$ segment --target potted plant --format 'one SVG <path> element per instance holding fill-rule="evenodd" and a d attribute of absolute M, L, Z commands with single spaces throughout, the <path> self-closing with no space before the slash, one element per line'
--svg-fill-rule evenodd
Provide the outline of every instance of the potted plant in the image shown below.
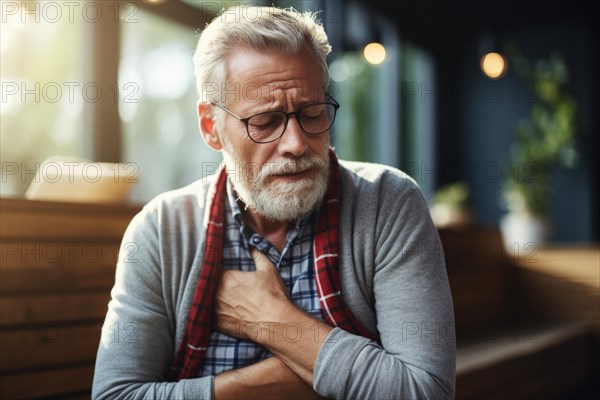
<path fill-rule="evenodd" d="M 575 149 L 576 119 L 576 103 L 566 90 L 565 85 L 568 79 L 568 71 L 563 58 L 559 52 L 553 52 L 548 59 L 540 59 L 533 65 L 527 60 L 513 51 L 513 64 L 516 71 L 529 85 L 535 97 L 530 116 L 518 122 L 516 128 L 516 139 L 510 151 L 508 174 L 504 174 L 503 198 L 508 211 L 500 220 L 500 226 L 506 246 L 513 247 L 516 243 L 521 248 L 531 243 L 538 244 L 548 241 L 551 234 L 550 204 L 553 173 L 556 167 L 574 167 L 577 160 L 577 153 Z"/>
<path fill-rule="evenodd" d="M 472 215 L 467 205 L 467 201 L 470 190 L 469 184 L 461 180 L 453 183 L 442 186 L 433 195 L 429 209 L 433 222 L 437 228 L 452 228 L 457 229 L 464 228 L 470 225 L 473 220 Z"/>

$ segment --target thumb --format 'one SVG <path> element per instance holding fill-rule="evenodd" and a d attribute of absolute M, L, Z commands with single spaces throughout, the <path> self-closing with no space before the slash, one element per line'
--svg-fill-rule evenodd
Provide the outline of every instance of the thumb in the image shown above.
<path fill-rule="evenodd" d="M 283 296 L 289 299 L 289 294 L 288 290 L 286 286 L 283 282 L 279 272 L 276 267 L 269 259 L 267 255 L 261 252 L 254 248 L 251 252 L 252 258 L 254 259 L 257 272 L 263 272 L 267 274 L 266 277 L 271 282 L 276 282 L 273 288 L 279 287 Z"/>
<path fill-rule="evenodd" d="M 251 254 L 254 260 L 257 271 L 272 272 L 276 271 L 276 267 L 273 264 L 265 254 L 256 249 L 252 249 Z"/>

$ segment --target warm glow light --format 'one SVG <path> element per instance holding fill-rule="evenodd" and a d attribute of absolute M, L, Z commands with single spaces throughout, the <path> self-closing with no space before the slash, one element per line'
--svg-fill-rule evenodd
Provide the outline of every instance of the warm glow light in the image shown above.
<path fill-rule="evenodd" d="M 379 43 L 370 43 L 365 46 L 363 53 L 366 60 L 371 64 L 376 64 L 374 65 L 381 64 L 385 60 L 386 56 L 386 51 L 383 45 Z"/>
<path fill-rule="evenodd" d="M 504 58 L 501 54 L 492 52 L 484 55 L 481 60 L 481 67 L 483 72 L 489 77 L 493 79 L 496 79 L 500 77 L 505 73 L 506 69 L 506 62 Z"/>

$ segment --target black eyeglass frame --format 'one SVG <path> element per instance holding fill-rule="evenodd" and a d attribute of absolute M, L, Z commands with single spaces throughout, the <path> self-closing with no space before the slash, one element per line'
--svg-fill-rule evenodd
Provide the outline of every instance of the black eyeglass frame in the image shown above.
<path fill-rule="evenodd" d="M 222 105 L 216 102 L 210 102 L 210 104 L 218 107 L 240 121 L 244 123 L 248 137 L 254 142 L 258 144 L 265 144 L 274 142 L 280 139 L 286 131 L 290 116 L 295 116 L 299 126 L 306 135 L 311 136 L 317 136 L 329 130 L 335 121 L 335 118 L 340 105 L 332 96 L 325 92 L 325 96 L 329 98 L 332 102 L 319 102 L 309 103 L 292 112 L 288 112 L 277 110 L 273 110 L 265 111 L 243 118 L 237 115 Z M 250 133 L 249 122 L 250 119 L 256 116 L 267 113 L 272 113 L 275 112 L 285 115 L 285 121 L 283 130 L 276 138 L 266 141 L 258 141 L 253 138 Z M 304 109 L 316 105 L 330 105 L 334 107 L 333 117 L 330 122 L 327 128 L 322 131 L 314 133 L 307 132 L 301 123 L 300 114 Z"/>

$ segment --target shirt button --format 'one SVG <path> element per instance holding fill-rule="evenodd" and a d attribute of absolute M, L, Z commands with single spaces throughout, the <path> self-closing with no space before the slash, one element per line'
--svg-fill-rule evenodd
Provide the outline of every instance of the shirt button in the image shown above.
<path fill-rule="evenodd" d="M 282 260 L 280 264 L 283 266 L 285 266 L 287 264 L 286 260 Z"/>
<path fill-rule="evenodd" d="M 255 244 L 256 244 L 260 243 L 261 239 L 258 237 L 256 236 L 252 238 L 252 242 Z"/>

